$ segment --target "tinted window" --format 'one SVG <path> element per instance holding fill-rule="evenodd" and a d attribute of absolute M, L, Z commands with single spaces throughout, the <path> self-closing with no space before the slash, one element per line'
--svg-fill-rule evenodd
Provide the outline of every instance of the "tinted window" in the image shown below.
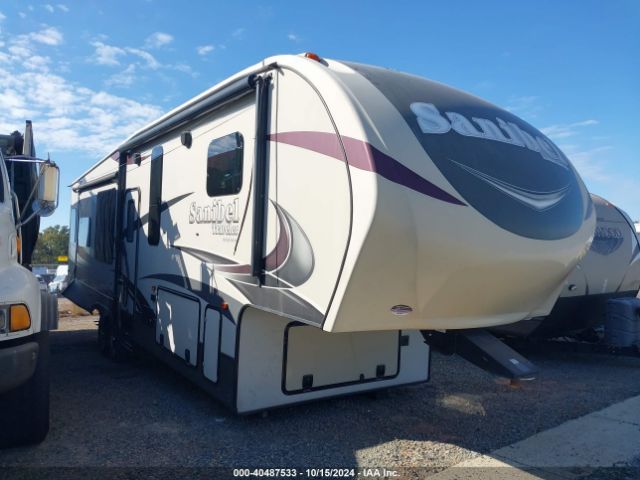
<path fill-rule="evenodd" d="M 160 220 L 161 214 L 162 192 L 163 160 L 163 149 L 161 146 L 153 147 L 151 158 L 150 187 L 149 211 L 148 234 L 148 241 L 150 245 L 158 245 L 160 238 Z"/>
<path fill-rule="evenodd" d="M 207 163 L 207 192 L 209 196 L 217 196 L 237 194 L 241 190 L 242 184 L 243 152 L 243 138 L 239 131 L 214 140 L 209 145 Z"/>
<path fill-rule="evenodd" d="M 3 174 L 3 170 L 0 166 L 0 203 L 4 202 L 4 190 L 5 190 Z M 4 162 L 4 161 L 0 155 L 0 162 Z"/>
<path fill-rule="evenodd" d="M 136 212 L 135 205 L 133 200 L 128 200 L 127 205 L 126 238 L 127 242 L 133 242 L 137 224 L 137 217 Z"/>
<path fill-rule="evenodd" d="M 92 249 L 93 243 L 92 239 L 94 226 L 92 225 L 95 214 L 96 197 L 92 195 L 78 200 L 77 209 L 78 213 L 77 226 L 77 246 L 85 248 L 85 253 L 93 256 Z"/>
<path fill-rule="evenodd" d="M 80 217 L 78 224 L 78 245 L 82 247 L 90 247 L 90 229 L 91 223 L 90 218 L 86 217 Z"/>
<path fill-rule="evenodd" d="M 106 263 L 112 263 L 114 250 L 115 229 L 116 189 L 110 189 L 97 193 L 97 205 L 95 219 L 95 258 L 100 261 Z"/>
<path fill-rule="evenodd" d="M 73 206 L 70 210 L 71 214 L 70 217 L 69 238 L 70 244 L 77 244 L 77 207 Z"/>

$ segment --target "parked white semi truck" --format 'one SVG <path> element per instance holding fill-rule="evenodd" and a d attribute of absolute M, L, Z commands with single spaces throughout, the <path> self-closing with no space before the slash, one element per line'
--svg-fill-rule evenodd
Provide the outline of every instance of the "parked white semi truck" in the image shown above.
<path fill-rule="evenodd" d="M 58 313 L 55 297 L 40 290 L 38 281 L 29 268 L 38 233 L 39 217 L 49 215 L 57 208 L 58 196 L 59 169 L 52 161 L 36 159 L 34 150 L 31 123 L 27 122 L 24 135 L 16 132 L 10 135 L 0 135 L 0 448 L 41 442 L 49 430 L 49 330 L 57 328 Z"/>

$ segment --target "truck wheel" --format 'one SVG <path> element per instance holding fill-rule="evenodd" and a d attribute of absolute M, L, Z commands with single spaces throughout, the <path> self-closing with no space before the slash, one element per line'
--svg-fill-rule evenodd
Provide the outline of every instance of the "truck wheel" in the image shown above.
<path fill-rule="evenodd" d="M 2 448 L 41 443 L 44 440 L 49 430 L 49 387 L 50 381 L 49 356 L 49 331 L 37 334 L 39 346 L 37 365 L 33 376 L 24 384 L 0 397 L 0 446 Z"/>

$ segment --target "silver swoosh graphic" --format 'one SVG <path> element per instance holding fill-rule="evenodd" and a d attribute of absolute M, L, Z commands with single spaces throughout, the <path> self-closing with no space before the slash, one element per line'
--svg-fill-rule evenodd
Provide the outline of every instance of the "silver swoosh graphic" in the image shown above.
<path fill-rule="evenodd" d="M 505 194 L 529 207 L 541 212 L 551 208 L 560 202 L 566 195 L 569 189 L 569 185 L 557 190 L 546 192 L 537 192 L 521 188 L 477 170 L 450 159 L 448 159 L 469 173 L 475 176 Z"/>
<path fill-rule="evenodd" d="M 272 201 L 278 217 L 280 229 L 280 233 L 274 248 L 265 258 L 265 285 L 277 288 L 291 288 L 301 285 L 309 279 L 315 268 L 315 259 L 311 244 L 306 234 L 298 223 L 284 208 Z M 240 282 L 253 285 L 257 285 L 257 279 L 251 275 L 251 266 L 247 264 L 239 264 L 232 260 L 206 251 L 184 246 L 172 245 L 173 247 L 191 255 L 204 262 L 211 263 L 216 271 L 227 278 Z"/>

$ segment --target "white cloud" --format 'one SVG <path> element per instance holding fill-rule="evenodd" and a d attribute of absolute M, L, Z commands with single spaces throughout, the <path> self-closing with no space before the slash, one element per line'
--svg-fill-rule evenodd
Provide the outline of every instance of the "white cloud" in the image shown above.
<path fill-rule="evenodd" d="M 613 145 L 604 145 L 592 148 L 583 148 L 575 144 L 563 144 L 559 147 L 566 153 L 584 180 L 589 191 L 602 196 L 609 201 L 636 217 L 640 218 L 638 206 L 640 202 L 640 181 L 635 177 L 622 174 L 616 166 L 617 162 Z"/>
<path fill-rule="evenodd" d="M 301 40 L 299 36 L 297 34 L 293 33 L 289 33 L 287 36 L 287 38 L 291 41 L 295 42 L 299 42 Z"/>
<path fill-rule="evenodd" d="M 154 32 L 146 39 L 145 44 L 148 48 L 158 48 L 169 44 L 173 42 L 174 38 L 173 36 L 167 33 L 161 32 Z"/>
<path fill-rule="evenodd" d="M 21 65 L 24 69 L 33 70 L 47 71 L 51 62 L 50 58 L 37 52 L 38 44 L 44 45 L 49 47 L 60 45 L 63 41 L 63 34 L 55 28 L 44 25 L 39 31 L 8 37 L 8 43 L 5 47 L 5 42 L 0 41 L 1 46 L 7 50 L 0 53 L 0 63 Z"/>
<path fill-rule="evenodd" d="M 32 54 L 32 50 L 25 44 L 20 43 L 18 44 L 14 44 L 9 47 L 8 52 L 16 58 L 23 60 L 27 58 Z"/>
<path fill-rule="evenodd" d="M 32 55 L 27 58 L 23 64 L 23 68 L 30 70 L 44 71 L 48 71 L 49 66 L 51 63 L 51 59 L 46 56 L 36 55 Z"/>
<path fill-rule="evenodd" d="M 558 146 L 570 159 L 578 171 L 585 180 L 598 182 L 609 181 L 611 177 L 607 167 L 608 159 L 608 153 L 614 148 L 610 145 L 605 145 L 586 149 L 574 144 L 563 144 Z"/>
<path fill-rule="evenodd" d="M 124 49 L 129 53 L 133 55 L 137 56 L 146 62 L 146 66 L 151 69 L 157 69 L 161 67 L 161 65 L 155 58 L 152 54 L 141 49 L 128 47 Z"/>
<path fill-rule="evenodd" d="M 162 109 L 151 103 L 133 100 L 104 91 L 88 88 L 65 78 L 64 72 L 68 65 L 45 55 L 45 51 L 64 42 L 63 34 L 55 28 L 44 25 L 36 31 L 22 35 L 8 36 L 5 40 L 7 44 L 0 52 L 0 108 L 0 131 L 12 131 L 22 126 L 26 118 L 32 119 L 36 128 L 39 152 L 85 152 L 94 158 L 102 157 L 135 131 L 162 114 Z M 92 43 L 96 51 L 92 62 L 115 66 L 125 64 L 118 73 L 107 80 L 104 84 L 114 87 L 128 87 L 137 79 L 143 69 L 154 69 L 173 70 L 195 75 L 189 66 L 184 64 L 172 64 L 162 65 L 148 52 L 142 49 L 107 45 L 103 40 Z"/>
<path fill-rule="evenodd" d="M 587 120 L 566 124 L 558 124 L 545 127 L 539 130 L 551 139 L 560 139 L 570 137 L 576 135 L 581 127 L 596 125 L 600 122 L 591 118 Z"/>
<path fill-rule="evenodd" d="M 54 8 L 53 6 L 49 4 L 46 4 L 43 6 L 48 12 L 53 13 L 55 9 Z"/>
<path fill-rule="evenodd" d="M 542 110 L 542 106 L 539 103 L 540 99 L 538 96 L 531 95 L 527 96 L 514 96 L 510 97 L 509 102 L 505 109 L 522 117 L 531 118 L 536 118 L 538 113 Z"/>
<path fill-rule="evenodd" d="M 137 77 L 137 66 L 134 64 L 129 64 L 124 70 L 118 73 L 113 75 L 106 80 L 105 84 L 109 86 L 128 87 L 132 85 Z"/>
<path fill-rule="evenodd" d="M 199 75 L 194 71 L 190 65 L 182 63 L 177 63 L 179 64 L 171 64 L 167 65 L 167 68 L 187 74 L 195 78 Z"/>
<path fill-rule="evenodd" d="M 0 22 L 6 19 L 6 17 L 1 11 L 0 14 Z"/>
<path fill-rule="evenodd" d="M 244 37 L 245 29 L 246 28 L 238 28 L 232 32 L 232 37 L 237 39 L 241 39 Z"/>
<path fill-rule="evenodd" d="M 216 46 L 212 45 L 204 45 L 196 48 L 198 55 L 205 56 L 214 51 Z"/>
<path fill-rule="evenodd" d="M 38 43 L 50 46 L 57 46 L 63 43 L 64 39 L 63 35 L 57 28 L 43 25 L 40 30 L 25 34 L 10 37 L 10 44 L 25 49 L 31 50 L 33 47 L 32 43 Z"/>
<path fill-rule="evenodd" d="M 156 70 L 169 70 L 178 71 L 194 77 L 198 75 L 189 65 L 183 63 L 171 64 L 163 64 L 156 59 L 155 56 L 144 49 L 129 47 L 119 47 L 107 44 L 101 41 L 96 41 L 92 43 L 95 49 L 94 56 L 89 59 L 89 62 L 101 65 L 116 67 L 124 63 L 127 67 L 118 73 L 111 76 L 104 83 L 108 86 L 127 87 L 131 86 L 140 75 L 140 71 L 145 69 Z"/>
<path fill-rule="evenodd" d="M 0 124 L 0 131 L 11 131 L 23 124 L 25 118 L 32 118 L 36 129 L 39 143 L 45 151 L 85 151 L 96 157 L 102 156 L 136 130 L 162 113 L 158 106 L 142 103 L 102 91 L 97 91 L 73 84 L 61 76 L 47 73 L 31 72 L 10 72 L 0 68 L 0 96 L 2 100 L 3 114 Z"/>
<path fill-rule="evenodd" d="M 64 12 L 69 12 L 69 7 L 64 4 L 57 4 L 56 7 L 60 10 Z"/>
<path fill-rule="evenodd" d="M 26 18 L 27 14 L 26 16 L 26 13 L 22 12 L 18 12 L 18 14 L 22 19 Z"/>
<path fill-rule="evenodd" d="M 91 44 L 95 49 L 95 54 L 91 61 L 99 65 L 116 66 L 120 64 L 119 57 L 126 55 L 125 49 L 105 44 L 99 41 L 96 41 Z"/>
<path fill-rule="evenodd" d="M 63 34 L 59 30 L 54 27 L 47 27 L 45 26 L 42 30 L 31 33 L 27 35 L 33 41 L 52 46 L 60 45 L 63 41 Z"/>

